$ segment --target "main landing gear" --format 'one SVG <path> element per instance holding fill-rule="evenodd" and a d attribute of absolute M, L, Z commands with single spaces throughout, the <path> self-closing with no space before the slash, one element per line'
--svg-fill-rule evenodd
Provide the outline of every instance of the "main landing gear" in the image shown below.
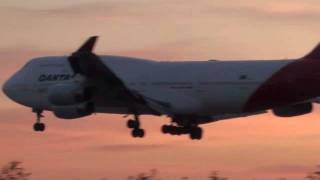
<path fill-rule="evenodd" d="M 178 135 L 189 134 L 190 139 L 194 140 L 198 140 L 202 139 L 203 132 L 202 128 L 199 127 L 195 125 L 191 126 L 183 126 L 167 125 L 163 125 L 161 129 L 164 134 Z"/>
<path fill-rule="evenodd" d="M 34 123 L 33 127 L 34 131 L 41 132 L 45 131 L 46 127 L 44 123 L 41 122 L 41 118 L 45 116 L 42 115 L 43 110 L 33 110 L 33 112 L 35 112 L 37 117 L 36 122 L 37 123 Z"/>
<path fill-rule="evenodd" d="M 127 127 L 131 129 L 132 129 L 131 135 L 133 136 L 131 137 L 138 138 L 143 138 L 145 136 L 145 132 L 143 128 L 142 130 L 140 127 L 140 123 L 138 115 L 134 115 L 134 119 L 131 119 L 127 121 Z"/>
<path fill-rule="evenodd" d="M 202 139 L 203 135 L 203 131 L 201 127 L 199 127 L 197 122 L 193 120 L 194 121 L 180 121 L 176 119 L 172 119 L 172 124 L 170 125 L 163 125 L 161 129 L 162 133 L 166 134 L 175 135 L 181 135 L 185 134 L 189 135 L 190 139 L 194 140 L 198 140 Z M 132 129 L 131 136 L 135 138 L 143 138 L 145 135 L 145 130 L 141 128 L 140 127 L 139 115 L 134 115 L 134 119 L 131 119 L 127 121 L 127 128 Z"/>

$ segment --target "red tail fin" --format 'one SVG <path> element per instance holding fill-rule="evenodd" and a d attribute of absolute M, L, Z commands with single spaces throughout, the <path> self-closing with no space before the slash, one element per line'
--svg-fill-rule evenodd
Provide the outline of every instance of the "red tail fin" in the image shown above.
<path fill-rule="evenodd" d="M 319 59 L 320 61 L 320 42 L 310 53 L 303 57 L 303 59 Z"/>

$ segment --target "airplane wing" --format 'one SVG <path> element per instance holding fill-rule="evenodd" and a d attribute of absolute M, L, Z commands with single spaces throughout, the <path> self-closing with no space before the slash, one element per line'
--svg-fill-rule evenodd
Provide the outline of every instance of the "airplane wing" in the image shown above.
<path fill-rule="evenodd" d="M 154 100 L 150 100 L 137 92 L 128 89 L 121 79 L 117 77 L 115 73 L 105 64 L 102 61 L 97 55 L 92 52 L 98 37 L 96 36 L 92 36 L 76 51 L 68 58 L 69 64 L 70 62 L 71 67 L 75 74 L 80 74 L 86 77 L 90 81 L 96 84 L 100 87 L 107 89 L 116 93 L 117 95 L 117 99 L 128 103 L 128 105 L 132 106 L 135 104 L 143 105 L 154 111 L 154 114 L 161 114 L 167 111 L 162 109 L 165 108 L 162 104 Z M 132 108 L 134 112 L 134 107 L 132 107 Z"/>

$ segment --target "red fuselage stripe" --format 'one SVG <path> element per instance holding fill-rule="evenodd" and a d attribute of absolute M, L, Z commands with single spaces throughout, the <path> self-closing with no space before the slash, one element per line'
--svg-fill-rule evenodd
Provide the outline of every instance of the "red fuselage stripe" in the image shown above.
<path fill-rule="evenodd" d="M 273 75 L 257 89 L 249 99 L 245 106 L 244 111 L 247 112 L 263 110 L 284 106 L 311 99 L 315 97 L 320 96 L 320 59 L 300 59 L 293 62 L 285 66 Z"/>

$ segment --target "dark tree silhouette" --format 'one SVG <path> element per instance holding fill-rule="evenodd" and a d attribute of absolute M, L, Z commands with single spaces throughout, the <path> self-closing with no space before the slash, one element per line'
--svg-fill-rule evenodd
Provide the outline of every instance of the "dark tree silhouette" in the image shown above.
<path fill-rule="evenodd" d="M 305 178 L 309 180 L 320 180 L 320 178 L 319 174 L 316 174 L 312 173 L 308 175 L 305 177 Z"/>
<path fill-rule="evenodd" d="M 157 177 L 158 175 L 158 171 L 155 169 L 151 169 L 150 172 L 146 173 L 140 173 L 136 176 L 130 176 L 129 175 L 128 180 L 159 180 L 161 179 Z"/>
<path fill-rule="evenodd" d="M 24 168 L 21 166 L 22 162 L 16 161 L 11 161 L 1 169 L 0 176 L 0 180 L 28 180 L 29 176 L 31 176 L 31 173 L 27 172 L 26 172 L 25 168 Z"/>
<path fill-rule="evenodd" d="M 155 169 L 153 169 L 149 171 L 151 172 L 145 173 L 139 173 L 138 175 L 134 176 L 130 176 L 126 179 L 129 180 L 160 180 L 162 179 L 158 177 L 158 171 Z M 228 178 L 220 176 L 218 171 L 213 171 L 208 178 L 211 180 L 228 180 Z M 184 176 L 179 180 L 189 180 L 190 178 L 188 176 Z"/>
<path fill-rule="evenodd" d="M 223 177 L 220 176 L 218 171 L 213 171 L 209 177 L 207 177 L 211 180 L 226 180 L 229 178 Z"/>
<path fill-rule="evenodd" d="M 314 172 L 313 172 L 306 176 L 305 178 L 309 180 L 320 180 L 320 171 L 316 171 Z"/>
<path fill-rule="evenodd" d="M 317 168 L 319 170 L 316 170 L 308 174 L 305 178 L 305 179 L 312 180 L 320 180 L 320 172 L 319 168 L 320 170 L 320 165 L 318 165 Z"/>

